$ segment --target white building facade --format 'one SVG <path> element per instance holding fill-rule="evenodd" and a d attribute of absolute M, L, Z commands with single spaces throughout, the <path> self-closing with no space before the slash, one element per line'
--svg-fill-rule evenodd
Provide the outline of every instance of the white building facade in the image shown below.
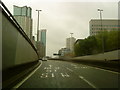
<path fill-rule="evenodd" d="M 103 20 L 97 19 L 92 19 L 89 23 L 90 32 L 90 36 L 99 34 L 100 32 L 105 31 L 114 31 L 119 29 L 120 27 L 120 26 L 117 19 L 116 20 L 114 19 L 101 19 Z"/>
<path fill-rule="evenodd" d="M 71 38 L 67 38 L 66 41 L 66 48 L 70 49 L 71 52 L 75 51 L 74 50 L 74 44 L 76 40 L 74 37 L 69 37 Z"/>

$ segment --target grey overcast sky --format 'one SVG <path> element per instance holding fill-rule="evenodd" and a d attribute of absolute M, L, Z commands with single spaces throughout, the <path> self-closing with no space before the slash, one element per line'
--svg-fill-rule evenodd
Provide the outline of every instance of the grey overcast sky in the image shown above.
<path fill-rule="evenodd" d="M 102 14 L 104 20 L 105 19 L 118 19 L 118 1 L 120 0 L 2 0 L 13 15 L 13 5 L 22 6 L 28 5 L 27 6 L 32 8 L 33 29 L 33 35 L 37 34 L 36 33 L 37 25 L 37 14 L 36 9 L 39 9 L 43 11 L 41 12 L 40 13 L 40 28 L 45 29 L 47 29 L 47 55 L 53 56 L 52 55 L 53 53 L 57 53 L 59 49 L 65 47 L 66 45 L 66 38 L 70 37 L 70 32 L 74 33 L 73 37 L 74 36 L 77 39 L 81 39 L 85 38 L 89 36 L 89 21 L 92 19 L 99 19 L 99 12 L 97 12 L 98 7 L 99 8 L 104 10 Z"/>

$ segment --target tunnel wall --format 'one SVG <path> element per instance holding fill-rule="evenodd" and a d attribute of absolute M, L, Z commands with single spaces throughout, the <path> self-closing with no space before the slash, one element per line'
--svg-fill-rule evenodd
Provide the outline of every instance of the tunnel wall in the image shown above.
<path fill-rule="evenodd" d="M 10 67 L 14 67 L 15 66 L 24 64 L 36 61 L 38 60 L 38 54 L 36 49 L 28 37 L 24 32 L 25 31 L 21 30 L 20 26 L 17 24 L 16 23 L 14 19 L 11 19 L 11 14 L 10 16 L 8 15 L 9 13 L 10 12 L 6 13 L 7 11 L 4 10 L 6 9 L 2 9 L 2 70 L 9 69 Z"/>

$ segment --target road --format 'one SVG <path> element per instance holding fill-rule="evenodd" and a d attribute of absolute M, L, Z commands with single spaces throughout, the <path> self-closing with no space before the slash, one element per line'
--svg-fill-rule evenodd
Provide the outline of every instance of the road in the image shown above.
<path fill-rule="evenodd" d="M 118 88 L 118 75 L 120 75 L 116 72 L 111 71 L 98 68 L 90 66 L 75 63 L 63 61 L 47 60 L 49 61 L 42 61 L 42 63 L 37 70 L 33 73 L 35 74 L 31 74 L 31 76 L 22 82 L 23 83 L 18 84 L 19 88 L 93 88 L 97 89 L 104 88 Z"/>

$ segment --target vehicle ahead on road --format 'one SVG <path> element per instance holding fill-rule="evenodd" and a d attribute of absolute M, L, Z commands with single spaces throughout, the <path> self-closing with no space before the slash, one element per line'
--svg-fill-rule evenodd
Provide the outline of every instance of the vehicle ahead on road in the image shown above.
<path fill-rule="evenodd" d="M 44 57 L 43 56 L 42 61 L 47 61 L 47 59 L 48 58 Z"/>

